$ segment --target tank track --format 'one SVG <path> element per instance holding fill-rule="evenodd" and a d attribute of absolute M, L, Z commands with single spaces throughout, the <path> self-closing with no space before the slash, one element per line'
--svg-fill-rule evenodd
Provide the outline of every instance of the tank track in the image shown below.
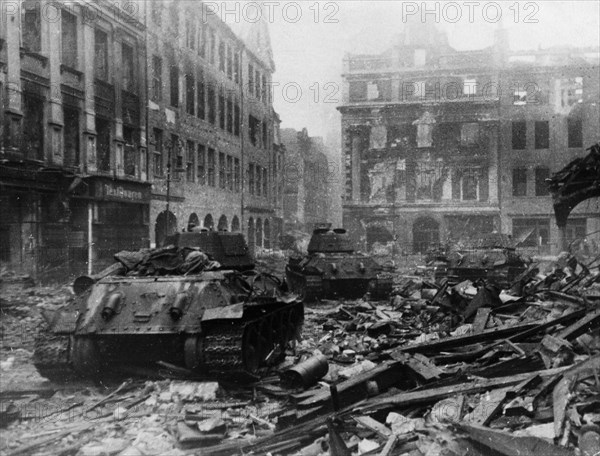
<path fill-rule="evenodd" d="M 35 340 L 33 363 L 40 375 L 56 383 L 61 383 L 75 379 L 77 376 L 72 368 L 72 364 L 70 359 L 71 339 L 70 335 L 55 335 L 46 324 L 39 332 Z"/>
<path fill-rule="evenodd" d="M 246 375 L 255 376 L 265 359 L 280 344 L 286 344 L 295 339 L 300 332 L 303 320 L 302 304 L 292 304 L 263 316 L 240 324 L 236 322 L 223 322 L 209 325 L 204 336 L 202 356 L 204 369 L 213 374 Z M 254 350 L 254 356 L 258 356 L 256 369 L 248 366 L 251 348 Z M 273 365 L 285 355 L 283 346 L 277 358 L 269 360 Z M 297 318 L 301 321 L 291 321 L 295 311 L 300 312 Z M 252 348 L 247 345 L 254 344 Z"/>

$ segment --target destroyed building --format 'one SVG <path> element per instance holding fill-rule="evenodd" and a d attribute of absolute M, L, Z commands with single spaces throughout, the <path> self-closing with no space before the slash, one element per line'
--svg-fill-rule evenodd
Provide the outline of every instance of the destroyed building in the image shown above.
<path fill-rule="evenodd" d="M 532 253 L 555 253 L 558 248 L 558 232 L 545 179 L 598 140 L 599 108 L 598 49 L 551 49 L 525 53 L 509 52 L 507 32 L 498 28 L 492 47 L 474 51 L 457 51 L 448 44 L 447 36 L 430 24 L 408 24 L 397 42 L 379 55 L 347 55 L 344 61 L 344 102 L 339 108 L 342 115 L 342 143 L 345 173 L 344 225 L 362 248 L 372 249 L 378 245 L 394 245 L 405 253 L 422 253 L 450 241 L 496 231 L 510 234 Z M 600 229 L 598 200 L 590 200 L 573 212 L 569 233 L 572 241 Z"/>
<path fill-rule="evenodd" d="M 138 2 L 112 5 L 107 2 L 56 2 L 44 1 L 3 2 L 0 29 L 0 211 L 0 261 L 11 268 L 40 277 L 97 270 L 111 263 L 114 251 L 151 246 L 173 231 L 194 225 L 217 229 L 244 230 L 251 244 L 268 246 L 278 239 L 282 224 L 280 186 L 275 179 L 283 165 L 282 148 L 274 144 L 273 135 L 279 121 L 268 89 L 274 66 L 265 22 L 228 26 L 215 15 L 202 15 L 200 2 Z"/>
<path fill-rule="evenodd" d="M 278 119 L 272 107 L 272 97 L 269 89 L 275 69 L 266 21 L 225 24 L 216 14 L 203 13 L 204 4 L 200 2 L 173 2 L 153 1 L 148 16 L 148 37 L 150 166 L 153 183 L 150 216 L 152 241 L 158 244 L 166 236 L 178 229 L 194 226 L 245 232 L 250 246 L 270 247 L 278 237 L 282 226 L 281 205 L 277 206 L 277 188 L 274 177 L 282 164 L 282 155 L 274 145 L 273 137 Z M 169 155 L 171 160 L 169 186 L 167 176 Z M 166 207 L 167 191 L 170 199 L 169 212 Z"/>
<path fill-rule="evenodd" d="M 298 230 L 310 233 L 317 224 L 329 221 L 328 220 L 331 203 L 327 185 L 330 177 L 325 146 L 322 138 L 309 136 L 306 128 L 299 132 L 290 128 L 281 130 L 282 141 L 286 149 L 286 155 L 284 173 L 284 227 L 286 232 L 290 230 Z"/>

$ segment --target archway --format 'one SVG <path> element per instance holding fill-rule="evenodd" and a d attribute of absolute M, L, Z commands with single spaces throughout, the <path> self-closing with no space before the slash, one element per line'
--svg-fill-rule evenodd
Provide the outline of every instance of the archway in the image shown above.
<path fill-rule="evenodd" d="M 259 217 L 256 221 L 256 246 L 261 247 L 263 247 L 263 226 L 262 221 Z"/>
<path fill-rule="evenodd" d="M 214 222 L 213 218 L 211 214 L 207 214 L 204 219 L 204 225 L 203 223 L 204 228 L 206 228 L 210 230 L 213 230 L 214 228 Z"/>
<path fill-rule="evenodd" d="M 231 225 L 231 231 L 234 232 L 238 232 L 240 229 L 240 223 L 239 219 L 236 214 L 236 216 L 233 217 Z"/>
<path fill-rule="evenodd" d="M 270 249 L 271 247 L 271 232 L 270 223 L 268 219 L 265 219 L 264 224 L 263 231 L 264 229 L 264 239 L 263 244 L 265 249 Z"/>
<path fill-rule="evenodd" d="M 157 246 L 162 246 L 164 241 L 166 237 L 175 234 L 177 231 L 177 219 L 175 215 L 171 212 L 163 211 L 157 217 L 155 225 L 155 241 Z"/>
<path fill-rule="evenodd" d="M 192 231 L 194 227 L 199 227 L 200 225 L 199 217 L 196 213 L 192 213 L 189 218 L 188 221 L 187 231 Z"/>
<path fill-rule="evenodd" d="M 434 219 L 430 217 L 422 217 L 417 219 L 413 225 L 413 251 L 416 253 L 425 253 L 429 248 L 438 246 L 440 241 L 439 232 L 439 223 Z"/>
<path fill-rule="evenodd" d="M 254 220 L 251 216 L 248 221 L 247 234 L 247 242 L 251 252 L 254 252 L 255 242 L 256 241 L 255 228 Z"/>
<path fill-rule="evenodd" d="M 224 215 L 222 215 L 219 220 L 217 228 L 220 231 L 224 230 L 227 231 L 228 229 L 228 221 L 226 216 Z"/>

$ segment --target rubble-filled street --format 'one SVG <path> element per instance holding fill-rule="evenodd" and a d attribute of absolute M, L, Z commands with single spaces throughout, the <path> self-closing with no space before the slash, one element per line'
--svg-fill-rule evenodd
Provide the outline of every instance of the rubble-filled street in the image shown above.
<path fill-rule="evenodd" d="M 193 377 L 166 362 L 157 366 L 153 374 L 127 375 L 100 382 L 81 379 L 60 384 L 47 381 L 37 373 L 31 361 L 35 334 L 44 323 L 39 311 L 62 306 L 74 297 L 69 287 L 35 287 L 28 279 L 5 273 L 2 278 L 2 346 L 0 367 L 2 378 L 2 455 L 204 455 L 258 454 L 341 455 L 360 454 L 383 455 L 592 455 L 600 452 L 600 258 L 587 258 L 587 263 L 564 257 L 532 265 L 514 281 L 511 288 L 501 291 L 490 284 L 466 281 L 453 285 L 408 270 L 395 273 L 393 295 L 387 300 L 326 300 L 305 306 L 305 320 L 301 340 L 288 347 L 285 360 L 256 381 L 247 383 Z M 281 262 L 266 259 L 258 263 L 278 270 Z"/>

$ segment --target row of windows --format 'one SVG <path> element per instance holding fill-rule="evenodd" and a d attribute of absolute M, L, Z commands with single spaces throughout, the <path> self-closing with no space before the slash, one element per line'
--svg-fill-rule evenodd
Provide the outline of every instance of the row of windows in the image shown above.
<path fill-rule="evenodd" d="M 268 174 L 267 169 L 258 165 L 259 164 L 250 163 L 249 166 L 248 174 L 249 190 L 250 194 L 260 196 L 268 196 Z"/>
<path fill-rule="evenodd" d="M 241 172 L 240 159 L 218 151 L 201 143 L 196 143 L 190 140 L 182 143 L 177 135 L 171 135 L 170 143 L 164 144 L 164 132 L 156 127 L 153 131 L 154 141 L 153 172 L 156 177 L 164 177 L 167 158 L 171 147 L 171 175 L 174 180 L 180 179 L 179 174 L 185 173 L 186 182 L 196 182 L 200 185 L 206 185 L 212 187 L 216 187 L 230 191 L 239 192 L 241 188 Z"/>
<path fill-rule="evenodd" d="M 581 119 L 575 118 L 567 118 L 567 142 L 569 148 L 583 147 L 582 124 Z M 534 149 L 548 149 L 550 146 L 550 130 L 548 121 L 534 121 Z M 527 149 L 527 127 L 528 125 L 526 121 L 514 121 L 512 124 L 512 150 L 523 150 Z"/>
<path fill-rule="evenodd" d="M 522 197 L 527 196 L 528 176 L 528 168 L 514 168 L 512 172 L 512 192 L 514 197 Z M 535 176 L 535 196 L 546 196 L 550 194 L 546 182 L 550 175 L 550 169 L 543 167 L 539 167 L 534 170 Z"/>
<path fill-rule="evenodd" d="M 79 69 L 80 65 L 79 59 L 78 30 L 79 18 L 63 9 L 60 18 L 60 59 L 62 64 L 73 69 Z M 37 53 L 42 52 L 41 31 L 41 14 L 39 2 L 27 1 L 22 10 L 21 46 L 26 52 Z M 114 56 L 109 54 L 109 43 L 108 34 L 99 28 L 94 31 L 94 77 L 104 81 L 109 81 L 109 63 L 115 60 Z M 136 92 L 136 71 L 134 47 L 124 41 L 120 46 L 121 59 L 118 65 L 121 72 L 123 89 L 132 92 Z"/>
<path fill-rule="evenodd" d="M 185 21 L 185 46 L 189 49 L 196 51 L 197 55 L 212 65 L 218 65 L 218 69 L 229 79 L 239 84 L 242 78 L 241 69 L 241 51 L 235 46 L 217 34 L 213 28 L 203 23 L 202 19 L 198 20 L 193 13 L 189 12 Z M 267 75 L 250 62 L 248 68 L 248 92 L 259 100 L 268 105 L 270 98 Z M 173 2 L 170 7 L 170 19 L 174 32 L 179 33 L 179 6 L 177 2 Z M 162 24 L 162 16 L 164 8 L 161 1 L 154 1 L 152 7 L 152 15 L 154 23 L 161 27 Z"/>

